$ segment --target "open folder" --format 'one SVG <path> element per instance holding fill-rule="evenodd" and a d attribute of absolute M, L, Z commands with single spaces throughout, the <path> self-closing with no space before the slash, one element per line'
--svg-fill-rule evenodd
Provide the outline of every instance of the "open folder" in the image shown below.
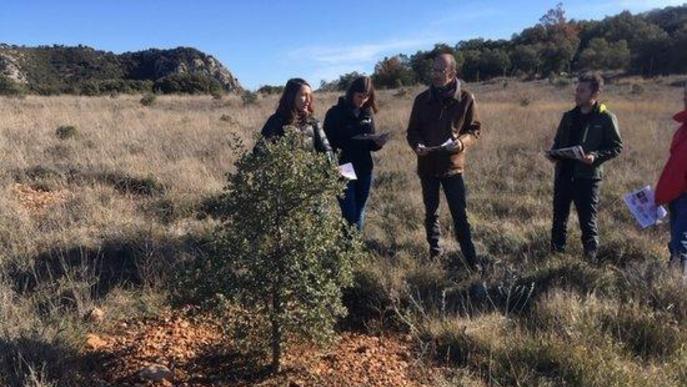
<path fill-rule="evenodd" d="M 584 160 L 585 156 L 584 150 L 580 145 L 576 146 L 556 149 L 548 151 L 549 155 L 554 158 L 563 159 Z"/>

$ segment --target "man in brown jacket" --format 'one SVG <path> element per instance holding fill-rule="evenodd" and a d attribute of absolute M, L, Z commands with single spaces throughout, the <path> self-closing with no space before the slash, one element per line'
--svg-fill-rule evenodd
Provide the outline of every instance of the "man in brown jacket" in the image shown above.
<path fill-rule="evenodd" d="M 461 82 L 457 77 L 456 60 L 451 54 L 441 54 L 434 60 L 432 83 L 429 89 L 421 93 L 415 98 L 407 131 L 407 141 L 418 157 L 418 173 L 421 181 L 425 211 L 425 224 L 427 240 L 432 258 L 442 253 L 439 243 L 440 235 L 439 219 L 440 185 L 443 188 L 454 223 L 455 233 L 465 259 L 470 266 L 475 267 L 479 264 L 471 236 L 471 230 L 466 211 L 466 191 L 462 174 L 465 166 L 465 153 L 479 137 L 481 125 L 477 117 L 474 96 L 461 88 Z M 460 262 L 452 262 L 453 269 L 458 268 Z"/>

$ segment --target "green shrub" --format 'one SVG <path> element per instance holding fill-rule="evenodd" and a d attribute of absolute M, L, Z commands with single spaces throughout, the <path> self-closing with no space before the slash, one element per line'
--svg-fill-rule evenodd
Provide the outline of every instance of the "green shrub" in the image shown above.
<path fill-rule="evenodd" d="M 222 114 L 220 117 L 220 121 L 227 122 L 233 124 L 237 124 L 237 121 L 230 115 L 226 114 Z"/>
<path fill-rule="evenodd" d="M 257 103 L 258 97 L 258 93 L 247 91 L 241 96 L 244 105 L 251 105 Z"/>
<path fill-rule="evenodd" d="M 164 193 L 166 189 L 158 180 L 155 176 L 150 175 L 143 177 L 135 177 L 119 172 L 111 172 L 100 175 L 100 179 L 112 185 L 114 189 L 123 194 L 133 194 L 147 196 L 159 195 Z"/>
<path fill-rule="evenodd" d="M 564 77 L 550 76 L 549 79 L 549 83 L 553 85 L 554 86 L 561 88 L 567 87 L 572 85 L 572 81 L 570 78 Z"/>
<path fill-rule="evenodd" d="M 4 76 L 0 75 L 0 95 L 23 95 L 26 91 L 24 87 Z"/>
<path fill-rule="evenodd" d="M 257 93 L 265 95 L 280 94 L 283 92 L 284 88 L 283 86 L 264 85 L 260 87 L 257 91 Z"/>
<path fill-rule="evenodd" d="M 64 126 L 60 126 L 56 129 L 55 134 L 58 139 L 64 140 L 75 137 L 78 133 L 76 127 L 71 125 L 62 125 Z"/>
<path fill-rule="evenodd" d="M 181 74 L 172 74 L 164 77 L 156 81 L 154 85 L 154 90 L 165 94 L 174 93 L 197 94 L 218 94 L 222 92 L 222 85 L 215 79 L 209 76 L 198 74 L 179 73 Z"/>
<path fill-rule="evenodd" d="M 210 92 L 210 94 L 214 100 L 218 100 L 216 101 L 222 100 L 222 99 L 224 95 L 221 89 L 215 89 Z"/>
<path fill-rule="evenodd" d="M 407 97 L 410 93 L 408 89 L 404 88 L 400 88 L 392 95 L 395 97 L 402 98 Z"/>
<path fill-rule="evenodd" d="M 149 93 L 147 93 L 141 98 L 140 103 L 144 106 L 152 106 L 155 102 L 157 98 L 155 94 Z"/>
<path fill-rule="evenodd" d="M 644 87 L 640 84 L 632 84 L 630 92 L 634 95 L 640 95 L 644 93 Z"/>
<path fill-rule="evenodd" d="M 269 327 L 273 370 L 279 371 L 283 343 L 292 336 L 303 337 L 322 342 L 331 338 L 337 318 L 346 315 L 346 310 L 342 303 L 342 288 L 352 283 L 352 264 L 362 255 L 362 245 L 356 236 L 341 220 L 336 198 L 344 186 L 336 170 L 324 156 L 301 148 L 302 136 L 295 132 L 288 131 L 280 141 L 265 144 L 255 151 L 244 154 L 237 164 L 235 173 L 229 175 L 226 195 L 222 197 L 221 213 L 226 215 L 216 234 L 217 252 L 205 265 L 205 282 L 216 284 L 215 291 L 236 302 L 240 307 L 254 314 L 263 316 Z"/>

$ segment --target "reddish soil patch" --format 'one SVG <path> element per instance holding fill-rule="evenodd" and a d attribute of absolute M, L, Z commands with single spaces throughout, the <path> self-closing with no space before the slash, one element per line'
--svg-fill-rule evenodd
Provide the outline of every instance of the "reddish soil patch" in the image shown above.
<path fill-rule="evenodd" d="M 153 319 L 121 323 L 107 336 L 100 336 L 102 346 L 86 349 L 91 354 L 102 355 L 102 365 L 89 376 L 95 382 L 118 385 L 165 385 L 188 386 L 224 385 L 299 386 L 416 386 L 427 385 L 432 370 L 415 361 L 412 354 L 412 344 L 406 336 L 398 335 L 381 337 L 347 332 L 342 333 L 328 349 L 322 349 L 304 345 L 289 349 L 284 359 L 284 371 L 276 375 L 257 369 L 252 361 L 244 359 L 232 352 L 222 333 L 220 326 L 212 318 L 186 315 L 178 311 Z M 144 382 L 138 376 L 139 370 L 153 364 L 160 364 L 172 370 L 173 380 L 158 383 Z"/>

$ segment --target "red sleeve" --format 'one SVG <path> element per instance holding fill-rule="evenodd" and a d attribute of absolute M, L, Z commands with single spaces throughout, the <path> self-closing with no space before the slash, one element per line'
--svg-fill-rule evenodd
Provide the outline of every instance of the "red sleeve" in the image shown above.
<path fill-rule="evenodd" d="M 669 159 L 664 168 L 656 187 L 655 197 L 655 201 L 657 205 L 668 204 L 687 191 L 687 142 L 679 149 L 673 150 Z"/>

